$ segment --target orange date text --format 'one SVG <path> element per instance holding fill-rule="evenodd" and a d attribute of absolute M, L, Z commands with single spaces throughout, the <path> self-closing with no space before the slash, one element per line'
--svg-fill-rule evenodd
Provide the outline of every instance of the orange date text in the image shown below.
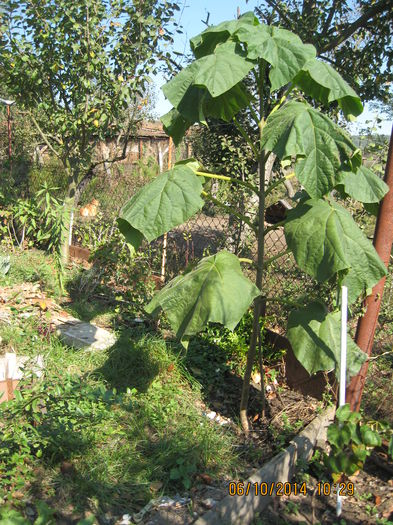
<path fill-rule="evenodd" d="M 249 481 L 245 482 L 236 482 L 234 481 L 229 483 L 229 495 L 232 496 L 278 496 L 278 497 L 294 495 L 306 495 L 308 491 L 306 483 L 275 482 L 275 483 L 264 482 L 254 483 Z"/>

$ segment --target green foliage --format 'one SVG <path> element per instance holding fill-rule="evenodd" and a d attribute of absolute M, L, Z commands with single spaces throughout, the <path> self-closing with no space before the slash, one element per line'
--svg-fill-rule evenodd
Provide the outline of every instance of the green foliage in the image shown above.
<path fill-rule="evenodd" d="M 210 27 L 191 41 L 195 60 L 165 85 L 163 91 L 175 108 L 162 120 L 175 141 L 195 122 L 205 123 L 209 117 L 230 122 L 240 110 L 247 108 L 251 128 L 259 131 L 259 140 L 235 119 L 235 123 L 254 155 L 259 174 L 257 183 L 233 177 L 227 177 L 233 186 L 244 187 L 257 197 L 258 207 L 254 223 L 246 216 L 240 216 L 255 234 L 258 254 L 255 288 L 241 274 L 239 260 L 225 252 L 203 259 L 195 268 L 176 278 L 157 294 L 146 310 L 150 313 L 163 309 L 178 337 L 184 340 L 202 330 L 208 322 L 220 322 L 232 330 L 254 298 L 255 316 L 260 316 L 260 297 L 263 293 L 263 274 L 267 264 L 264 255 L 264 236 L 267 231 L 264 224 L 266 197 L 280 184 L 286 182 L 286 177 L 282 177 L 270 184 L 266 168 L 270 155 L 274 154 L 288 166 L 292 166 L 299 182 L 304 188 L 296 208 L 289 213 L 284 223 L 287 243 L 301 269 L 319 280 L 348 286 L 350 302 L 354 302 L 386 274 L 386 269 L 373 247 L 344 208 L 338 205 L 331 193 L 353 171 L 359 186 L 373 184 L 371 189 L 360 189 L 356 194 L 364 200 L 374 199 L 383 195 L 387 188 L 361 170 L 362 155 L 346 133 L 326 115 L 305 101 L 304 96 L 316 98 L 316 102 L 339 104 L 348 119 L 362 111 L 359 98 L 348 84 L 321 61 L 316 60 L 316 48 L 302 42 L 298 36 L 283 29 L 259 23 L 251 12 L 237 20 Z M 147 203 L 161 196 L 160 183 L 142 191 L 138 199 L 131 199 L 120 218 L 122 230 L 128 242 L 138 243 L 142 234 L 151 241 L 176 225 L 181 217 L 188 219 L 200 206 L 201 186 L 196 185 L 172 199 L 162 199 L 150 210 Z M 339 312 L 337 303 L 332 314 L 310 306 L 292 316 L 291 342 L 295 352 L 311 374 L 317 370 L 335 368 L 339 343 Z M 255 357 L 258 323 L 254 322 L 245 379 L 249 380 Z M 351 343 L 348 366 L 350 374 L 356 373 L 364 357 Z M 195 181 L 196 176 L 219 179 L 224 177 L 203 172 L 189 173 L 189 180 Z M 255 89 L 251 94 L 247 83 L 249 72 L 256 80 Z M 172 176 L 169 172 L 160 176 L 164 184 Z M 212 198 L 214 202 L 231 212 L 227 204 Z M 190 210 L 190 205 L 196 198 L 199 205 Z M 242 424 L 247 428 L 247 420 L 243 411 Z M 351 183 L 350 178 L 347 185 L 352 194 Z M 310 353 L 301 348 L 305 343 Z M 210 196 L 205 190 L 203 194 L 209 200 Z"/>
<path fill-rule="evenodd" d="M 190 464 L 189 460 L 185 460 L 185 458 L 178 458 L 176 461 L 176 466 L 171 469 L 169 475 L 170 479 L 175 481 L 179 480 L 182 484 L 185 489 L 188 490 L 191 488 L 193 475 L 196 473 L 197 469 L 196 465 L 192 461 Z"/>
<path fill-rule="evenodd" d="M 90 259 L 92 266 L 87 270 L 82 270 L 74 276 L 73 280 L 68 282 L 67 287 L 74 299 L 90 302 L 95 294 L 102 293 L 117 305 L 113 308 L 114 313 L 118 313 L 120 309 L 124 312 L 129 310 L 133 317 L 140 314 L 145 303 L 151 299 L 156 287 L 156 282 L 153 277 L 153 272 L 155 264 L 154 249 L 152 248 L 148 251 L 141 249 L 136 252 L 131 252 L 119 230 L 115 224 L 109 225 L 103 221 L 89 231 L 89 239 L 94 241 L 93 235 L 96 236 Z"/>
<path fill-rule="evenodd" d="M 348 286 L 348 301 L 353 302 L 369 288 L 373 287 L 386 273 L 386 267 L 380 259 L 373 246 L 353 220 L 349 212 L 333 200 L 322 200 L 310 199 L 299 203 L 295 209 L 289 211 L 284 229 L 287 242 L 294 255 L 296 261 L 300 268 L 319 281 L 325 281 L 336 275 L 340 275 L 341 284 Z"/>
<path fill-rule="evenodd" d="M 17 490 L 22 490 L 26 482 L 32 480 L 32 466 L 40 459 L 55 462 L 68 457 L 69 451 L 80 444 L 80 439 L 85 440 L 86 445 L 91 438 L 86 432 L 82 433 L 86 426 L 86 421 L 89 421 L 89 432 L 93 432 L 93 427 L 109 415 L 107 407 L 120 400 L 113 391 L 106 390 L 102 387 L 96 388 L 84 384 L 81 378 L 63 374 L 61 378 L 56 376 L 39 381 L 27 375 L 19 384 L 19 389 L 15 391 L 15 400 L 0 404 L 0 411 L 2 422 L 2 431 L 0 439 L 0 462 L 5 473 L 0 481 L 0 497 L 4 497 L 11 485 Z"/>
<path fill-rule="evenodd" d="M 363 468 L 364 463 L 375 447 L 381 446 L 382 442 L 382 437 L 390 437 L 390 446 L 389 453 L 393 459 L 392 451 L 393 453 L 393 431 L 387 423 L 374 421 L 366 422 L 358 412 L 351 412 L 349 405 L 347 404 L 337 409 L 336 416 L 337 422 L 331 424 L 328 429 L 327 433 L 327 437 L 330 447 L 330 455 L 324 454 L 324 464 L 332 474 L 334 481 L 336 481 L 343 475 L 350 476 L 358 470 Z"/>
<path fill-rule="evenodd" d="M 357 150 L 348 135 L 327 116 L 303 102 L 291 101 L 269 116 L 266 122 L 266 126 L 263 131 L 262 145 L 266 150 L 274 152 L 281 160 L 291 159 L 294 155 L 298 160 L 295 165 L 295 174 L 310 196 L 320 198 L 334 188 L 338 182 L 338 174 L 350 160 Z"/>
<path fill-rule="evenodd" d="M 3 229 L 3 235 L 8 235 L 21 249 L 25 246 L 43 248 L 53 255 L 57 269 L 60 288 L 62 290 L 64 287 L 63 279 L 64 275 L 64 269 L 61 256 L 61 247 L 63 243 L 66 231 L 66 227 L 69 217 L 67 208 L 54 196 L 58 188 L 52 188 L 45 182 L 32 199 L 16 199 L 9 202 L 5 199 L 7 214 L 6 218 L 7 224 L 7 230 Z"/>
<path fill-rule="evenodd" d="M 148 334 L 141 324 L 126 330 L 126 321 L 119 322 L 117 342 L 106 352 L 86 352 L 64 346 L 53 333 L 45 337 L 38 332 L 40 324 L 15 314 L 10 325 L 0 324 L 0 333 L 4 345 L 12 346 L 19 355 L 43 355 L 45 365 L 44 378 L 25 383 L 22 392 L 24 401 L 14 400 L 7 406 L 1 405 L 1 425 L 7 424 L 7 448 L 1 448 L 0 472 L 11 472 L 6 465 L 20 461 L 15 471 L 5 478 L 4 501 L 23 511 L 25 506 L 34 507 L 44 493 L 46 502 L 60 515 L 76 520 L 85 509 L 102 518 L 106 511 L 118 516 L 120 507 L 137 511 L 152 498 L 152 483 L 161 482 L 165 494 L 172 495 L 183 487 L 182 480 L 169 480 L 169 472 L 178 466 L 177 460 L 183 457 L 186 464 L 194 464 L 198 470 L 215 478 L 223 475 L 231 477 L 245 467 L 245 459 L 237 454 L 235 433 L 208 420 L 201 412 L 203 401 L 200 386 L 184 368 L 177 354 L 168 343 Z M 34 396 L 39 398 L 36 409 L 45 404 L 46 410 L 33 411 Z M 29 411 L 23 410 L 23 402 L 30 404 Z M 71 518 L 69 508 L 78 514 Z M 11 450 L 17 450 L 16 456 L 11 456 Z M 194 476 L 189 472 L 189 477 L 194 484 Z M 25 452 L 22 448 L 29 438 Z M 39 423 L 35 423 L 34 417 L 39 417 Z M 43 455 L 37 457 L 40 448 Z M 35 442 L 41 447 L 32 447 Z"/>
<path fill-rule="evenodd" d="M 184 222 L 198 211 L 203 206 L 203 201 L 200 195 L 202 191 L 202 185 L 201 180 L 190 167 L 179 162 L 170 170 L 160 175 L 151 183 L 140 190 L 124 207 L 118 220 L 119 227 L 128 242 L 134 249 L 138 249 L 143 238 L 151 241 L 176 226 Z"/>
<path fill-rule="evenodd" d="M 363 203 L 379 203 L 389 190 L 387 184 L 371 170 L 365 166 L 360 166 L 356 173 L 352 172 L 344 172 L 342 175 L 342 184 L 339 184 L 337 188 L 340 190 L 342 188 L 344 192 L 352 198 Z"/>
<path fill-rule="evenodd" d="M 319 60 L 315 59 L 307 62 L 303 68 L 294 79 L 294 83 L 307 95 L 314 99 L 320 101 L 326 108 L 334 101 L 338 101 L 339 106 L 348 120 L 355 120 L 355 117 L 362 113 L 363 109 L 360 99 L 356 93 L 340 75 L 328 64 Z"/>
<path fill-rule="evenodd" d="M 171 23 L 173 15 L 179 8 L 178 3 L 165 0 L 126 2 L 122 0 L 63 0 L 54 2 L 8 0 L 4 2 L 4 13 L 0 19 L 0 32 L 3 41 L 0 47 L 1 81 L 3 88 L 33 125 L 37 134 L 47 147 L 49 152 L 60 162 L 67 176 L 66 206 L 70 212 L 87 183 L 93 179 L 97 168 L 106 162 L 95 156 L 97 144 L 108 139 L 116 139 L 119 146 L 108 162 L 124 158 L 128 142 L 137 124 L 144 116 L 142 100 L 151 76 L 157 73 L 160 65 L 169 64 L 170 55 L 166 48 L 172 40 Z M 62 256 L 65 260 L 68 246 L 64 239 Z M 69 231 L 69 219 L 66 225 Z"/>
<path fill-rule="evenodd" d="M 322 303 L 315 302 L 310 304 L 305 309 L 292 311 L 289 316 L 288 323 L 288 337 L 292 345 L 297 358 L 311 375 L 320 370 L 335 370 L 339 378 L 340 356 L 340 322 L 341 316 L 340 312 L 328 313 L 326 308 Z M 349 335 L 347 337 L 348 353 L 348 367 L 347 371 L 348 377 L 355 376 L 368 356 L 358 348 Z"/>
<path fill-rule="evenodd" d="M 191 271 L 182 276 L 178 276 L 159 292 L 155 296 L 152 301 L 146 308 L 147 313 L 154 313 L 161 309 L 165 312 L 177 335 L 185 345 L 190 337 L 204 328 L 208 322 L 215 322 L 220 323 L 232 330 L 236 326 L 254 298 L 259 294 L 257 287 L 250 282 L 242 273 L 239 260 L 235 255 L 223 251 L 215 255 L 205 258 Z"/>
<path fill-rule="evenodd" d="M 8 256 L 10 257 L 10 271 L 4 276 L 0 276 L 0 281 L 2 285 L 8 286 L 12 286 L 21 282 L 40 283 L 41 288 L 50 294 L 61 295 L 57 274 L 55 267 L 55 262 L 52 255 L 33 249 L 27 250 L 16 250 Z M 9 253 L 2 248 L 1 253 L 4 254 Z"/>
<path fill-rule="evenodd" d="M 273 3 L 262 1 L 255 11 L 261 20 L 294 32 L 305 42 L 313 44 L 316 48 L 318 56 L 328 61 L 360 95 L 362 101 L 372 101 L 376 99 L 387 102 L 391 101 L 391 92 L 392 70 L 390 65 L 393 59 L 391 36 L 392 28 L 391 6 L 389 1 L 374 2 L 370 0 L 343 1 L 337 2 L 330 0 L 316 0 L 312 3 L 301 0 L 287 0 Z M 318 68 L 319 77 L 314 80 L 323 86 L 319 89 L 323 98 L 328 94 L 324 86 L 331 81 L 322 74 L 330 68 Z"/>

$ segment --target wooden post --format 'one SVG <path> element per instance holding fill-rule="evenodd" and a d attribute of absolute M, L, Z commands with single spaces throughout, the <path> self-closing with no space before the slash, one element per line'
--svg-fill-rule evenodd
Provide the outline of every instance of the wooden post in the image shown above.
<path fill-rule="evenodd" d="M 388 157 L 385 172 L 385 181 L 390 188 L 380 204 L 375 230 L 373 243 L 376 250 L 388 270 L 393 240 L 393 127 L 392 129 Z M 355 341 L 360 348 L 370 356 L 372 352 L 375 332 L 386 278 L 384 276 L 374 287 L 371 294 L 367 297 L 365 302 L 366 308 L 365 314 L 359 319 L 356 332 Z M 347 401 L 350 405 L 352 411 L 359 411 L 363 391 L 367 375 L 369 359 L 362 366 L 358 374 L 353 377 L 347 389 Z"/>
<path fill-rule="evenodd" d="M 165 275 L 167 255 L 167 233 L 164 234 L 163 243 L 162 257 L 161 270 L 161 282 L 164 283 L 165 281 Z M 167 150 L 168 152 L 168 164 L 167 162 L 168 171 L 172 166 L 172 157 L 173 145 L 173 141 L 171 137 L 169 137 L 169 141 Z M 160 164 L 160 171 L 162 171 L 161 166 Z M 162 164 L 163 166 L 163 161 Z"/>

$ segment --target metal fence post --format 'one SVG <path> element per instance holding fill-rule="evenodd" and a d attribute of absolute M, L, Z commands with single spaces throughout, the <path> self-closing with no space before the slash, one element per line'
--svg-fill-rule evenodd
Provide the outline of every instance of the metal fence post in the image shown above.
<path fill-rule="evenodd" d="M 388 269 L 393 239 L 393 127 L 390 141 L 389 150 L 384 179 L 390 189 L 380 204 L 373 241 L 376 250 Z M 382 278 L 373 289 L 371 295 L 367 297 L 365 302 L 366 306 L 366 313 L 360 318 L 358 322 L 355 340 L 358 346 L 370 356 L 372 352 L 373 342 L 386 278 Z M 347 399 L 350 404 L 352 410 L 359 410 L 362 395 L 366 379 L 369 362 L 366 360 L 357 376 L 353 377 L 347 389 Z"/>

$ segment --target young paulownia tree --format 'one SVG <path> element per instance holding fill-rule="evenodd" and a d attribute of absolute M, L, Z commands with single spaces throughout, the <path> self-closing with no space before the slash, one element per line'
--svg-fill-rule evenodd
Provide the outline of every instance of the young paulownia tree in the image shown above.
<path fill-rule="evenodd" d="M 370 242 L 356 224 L 351 215 L 333 196 L 350 197 L 366 204 L 377 203 L 389 189 L 374 173 L 362 165 L 361 154 L 345 131 L 305 99 L 313 99 L 320 105 L 338 104 L 347 120 L 362 113 L 362 104 L 354 91 L 330 65 L 316 58 L 315 47 L 303 43 L 298 36 L 286 30 L 262 24 L 251 12 L 240 18 L 209 28 L 190 41 L 196 59 L 164 86 L 163 91 L 174 107 L 162 120 L 169 135 L 178 143 L 192 123 L 205 123 L 208 116 L 236 123 L 252 149 L 258 164 L 258 183 L 227 177 L 235 185 L 241 185 L 257 195 L 259 206 L 256 221 L 241 217 L 255 233 L 258 248 L 254 283 L 242 273 L 241 264 L 247 262 L 226 251 L 204 258 L 193 268 L 169 282 L 153 299 L 146 309 L 149 314 L 164 311 L 172 327 L 184 345 L 210 322 L 218 322 L 232 330 L 253 302 L 254 318 L 241 399 L 240 416 L 243 429 L 248 430 L 247 407 L 250 379 L 260 328 L 261 304 L 271 298 L 263 296 L 263 273 L 270 262 L 265 258 L 264 237 L 272 227 L 264 227 L 265 197 L 286 178 L 266 184 L 269 155 L 273 153 L 282 161 L 292 163 L 294 173 L 302 187 L 296 207 L 288 213 L 285 222 L 286 242 L 300 268 L 317 280 L 347 285 L 351 304 L 385 275 L 386 269 Z M 187 220 L 200 210 L 209 196 L 204 187 L 206 180 L 216 176 L 202 170 L 196 161 L 190 159 L 179 163 L 146 186 L 127 203 L 118 220 L 119 226 L 130 245 L 137 249 L 143 239 L 151 241 Z M 328 311 L 324 303 L 314 302 L 291 312 L 288 324 L 288 336 L 296 356 L 310 374 L 323 370 L 337 370 L 340 344 L 340 312 Z M 366 357 L 348 335 L 348 368 L 350 376 L 356 374 Z M 259 131 L 259 140 L 253 141 L 239 123 L 236 115 L 246 108 Z M 251 74 L 255 77 L 258 93 L 251 95 L 243 81 Z"/>

